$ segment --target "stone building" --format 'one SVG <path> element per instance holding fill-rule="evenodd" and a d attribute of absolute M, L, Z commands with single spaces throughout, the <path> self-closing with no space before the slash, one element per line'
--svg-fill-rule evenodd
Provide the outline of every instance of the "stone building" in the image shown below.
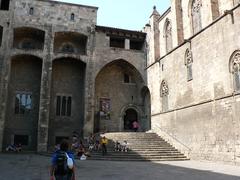
<path fill-rule="evenodd" d="M 160 16 L 155 7 L 151 16 L 149 24 L 146 24 L 145 29 L 147 33 L 147 45 L 148 57 L 147 62 L 148 86 L 151 96 L 151 128 L 183 152 L 187 154 L 193 159 L 200 159 L 236 163 L 240 163 L 240 50 L 240 15 L 239 0 L 171 0 L 171 7 Z"/>
<path fill-rule="evenodd" d="M 150 95 L 147 86 L 145 39 L 147 33 L 100 26 L 96 25 L 98 7 L 72 4 L 46 0 L 0 0 L 0 70 L 1 74 L 0 83 L 1 102 L 0 119 L 0 149 L 4 149 L 10 143 L 21 143 L 24 149 L 42 151 L 46 151 L 57 143 L 63 138 L 70 138 L 74 132 L 82 136 L 88 136 L 91 132 L 108 131 L 127 131 L 131 129 L 131 122 L 136 119 L 140 121 L 143 132 L 150 129 Z"/>
<path fill-rule="evenodd" d="M 152 130 L 163 137 L 191 158 L 236 163 L 240 163 L 240 35 L 240 15 L 239 0 L 171 0 L 171 7 L 160 16 L 155 6 L 149 22 L 145 27 L 143 32 L 106 27 L 97 25 L 97 7 L 72 4 L 46 0 L 0 0 L 0 96 L 1 100 L 0 121 L 0 149 L 5 148 L 8 144 L 21 142 L 25 149 L 41 151 L 46 151 L 57 143 L 63 138 L 70 138 L 74 132 L 82 136 L 86 136 L 93 132 L 109 131 L 113 132 L 129 131 L 131 127 L 131 122 L 136 119 L 140 121 L 142 131 Z"/>

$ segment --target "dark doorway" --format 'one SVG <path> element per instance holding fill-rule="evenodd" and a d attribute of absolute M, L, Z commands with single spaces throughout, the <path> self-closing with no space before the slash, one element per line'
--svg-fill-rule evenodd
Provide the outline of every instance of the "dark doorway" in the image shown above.
<path fill-rule="evenodd" d="M 138 115 L 136 111 L 137 110 L 131 109 L 127 109 L 125 113 L 124 120 L 124 130 L 132 130 L 132 125 L 133 121 L 137 120 L 138 122 Z"/>

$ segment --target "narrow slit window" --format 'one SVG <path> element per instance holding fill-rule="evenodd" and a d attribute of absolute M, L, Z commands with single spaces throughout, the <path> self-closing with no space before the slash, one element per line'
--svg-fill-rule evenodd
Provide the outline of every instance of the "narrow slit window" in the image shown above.
<path fill-rule="evenodd" d="M 62 104 L 61 115 L 64 116 L 66 115 L 66 98 L 64 95 L 62 98 Z"/>
<path fill-rule="evenodd" d="M 71 116 L 72 102 L 72 97 L 70 96 L 57 96 L 56 99 L 56 116 L 66 116 L 70 117 Z"/>
<path fill-rule="evenodd" d="M 29 14 L 32 15 L 34 14 L 34 8 L 32 6 L 29 11 Z"/>
<path fill-rule="evenodd" d="M 71 108 L 72 98 L 70 97 L 68 97 L 67 106 L 67 116 L 71 116 Z"/>
<path fill-rule="evenodd" d="M 3 27 L 0 26 L 0 48 L 2 44 L 3 32 Z"/>
<path fill-rule="evenodd" d="M 72 13 L 70 18 L 72 22 L 73 21 L 75 20 L 75 15 L 76 14 Z"/>
<path fill-rule="evenodd" d="M 130 76 L 128 74 L 124 74 L 124 83 L 130 83 Z"/>
<path fill-rule="evenodd" d="M 56 115 L 59 116 L 60 116 L 61 106 L 61 97 L 59 96 L 57 96 L 56 109 Z"/>

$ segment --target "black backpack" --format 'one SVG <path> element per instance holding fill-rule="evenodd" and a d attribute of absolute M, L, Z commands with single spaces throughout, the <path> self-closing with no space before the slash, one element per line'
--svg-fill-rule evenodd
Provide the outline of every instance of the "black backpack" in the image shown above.
<path fill-rule="evenodd" d="M 62 151 L 58 151 L 57 154 L 56 158 L 56 162 L 55 175 L 66 175 L 70 173 L 70 170 L 67 165 L 67 161 L 66 152 Z"/>

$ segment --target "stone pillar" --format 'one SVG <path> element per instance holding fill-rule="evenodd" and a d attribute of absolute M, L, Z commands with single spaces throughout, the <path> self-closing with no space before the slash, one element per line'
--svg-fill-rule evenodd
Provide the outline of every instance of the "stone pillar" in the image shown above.
<path fill-rule="evenodd" d="M 38 131 L 38 140 L 37 151 L 40 152 L 46 152 L 48 148 L 48 129 L 49 123 L 50 103 L 50 94 L 51 86 L 52 66 L 52 58 L 51 54 L 53 47 L 53 40 L 52 31 L 50 27 L 49 30 L 45 36 L 45 47 L 44 51 L 45 55 L 43 60 L 42 69 L 41 85 L 40 96 L 39 112 Z"/>
<path fill-rule="evenodd" d="M 84 137 L 89 136 L 90 133 L 93 133 L 94 127 L 94 100 L 95 84 L 93 72 L 94 65 L 93 54 L 95 46 L 95 31 L 92 31 L 89 37 L 89 46 L 88 44 L 89 50 L 89 56 L 86 68 L 85 88 L 85 99 L 84 97 L 85 103 L 85 113 L 84 120 L 83 135 Z"/>
<path fill-rule="evenodd" d="M 0 96 L 0 152 L 2 151 L 3 145 L 3 140 L 6 116 L 7 106 L 8 88 L 10 76 L 11 68 L 11 42 L 13 42 L 13 34 L 12 27 L 11 23 L 8 27 L 7 25 L 3 27 L 4 35 L 2 38 L 2 42 L 0 50 Z M 12 18 L 12 15 L 10 15 L 10 18 Z M 3 23 L 6 24 L 7 24 L 7 22 Z"/>
<path fill-rule="evenodd" d="M 125 49 L 130 49 L 130 40 L 129 39 L 125 39 Z"/>

